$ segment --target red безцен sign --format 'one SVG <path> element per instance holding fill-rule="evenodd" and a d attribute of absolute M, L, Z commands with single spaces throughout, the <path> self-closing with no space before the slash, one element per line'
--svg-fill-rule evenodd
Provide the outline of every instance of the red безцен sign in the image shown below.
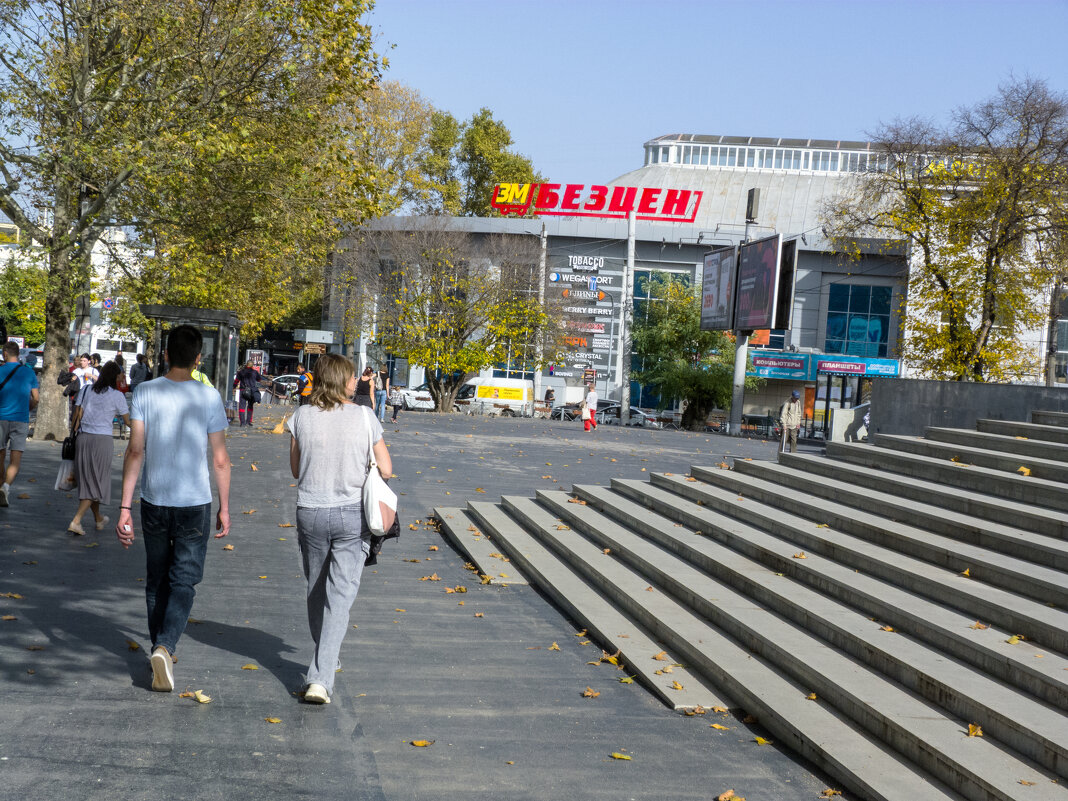
<path fill-rule="evenodd" d="M 646 188 L 597 185 L 540 183 L 505 183 L 496 185 L 491 206 L 503 215 L 524 216 L 532 210 L 537 215 L 573 216 L 615 219 L 626 219 L 630 211 L 636 211 L 636 219 L 645 220 L 693 223 L 703 195 L 703 191 L 679 189 Z"/>

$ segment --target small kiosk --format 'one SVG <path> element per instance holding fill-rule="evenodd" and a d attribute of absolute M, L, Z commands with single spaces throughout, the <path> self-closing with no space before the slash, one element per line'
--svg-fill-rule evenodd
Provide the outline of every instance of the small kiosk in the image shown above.
<path fill-rule="evenodd" d="M 163 349 L 166 331 L 178 325 L 189 324 L 201 331 L 204 339 L 200 370 L 207 375 L 225 402 L 229 397 L 229 390 L 238 367 L 238 339 L 241 323 L 232 311 L 150 304 L 140 304 L 140 310 L 143 315 L 154 323 L 151 339 L 151 352 L 156 364 L 152 365 L 156 376 L 163 375 Z"/>

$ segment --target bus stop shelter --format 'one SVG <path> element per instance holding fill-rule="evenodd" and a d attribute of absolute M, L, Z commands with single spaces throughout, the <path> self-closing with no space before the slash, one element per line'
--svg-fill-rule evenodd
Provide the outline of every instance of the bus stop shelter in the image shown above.
<path fill-rule="evenodd" d="M 156 360 L 154 371 L 157 376 L 164 374 L 163 353 L 167 330 L 179 325 L 188 324 L 200 330 L 204 338 L 200 369 L 211 381 L 225 401 L 230 396 L 228 391 L 238 367 L 238 339 L 241 323 L 233 311 L 150 304 L 141 304 L 140 309 L 143 315 L 153 322 L 152 351 Z"/>

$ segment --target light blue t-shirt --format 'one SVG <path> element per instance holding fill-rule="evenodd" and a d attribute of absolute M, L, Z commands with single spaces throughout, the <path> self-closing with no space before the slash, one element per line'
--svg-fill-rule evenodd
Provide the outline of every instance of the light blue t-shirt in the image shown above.
<path fill-rule="evenodd" d="M 6 380 L 13 369 L 15 372 L 0 391 L 0 420 L 19 422 L 29 422 L 29 406 L 32 389 L 38 388 L 38 380 L 33 369 L 18 362 L 4 362 L 0 367 L 0 382 Z"/>
<path fill-rule="evenodd" d="M 155 506 L 186 507 L 207 504 L 212 501 L 207 458 L 208 434 L 228 429 L 228 423 L 220 395 L 213 389 L 195 380 L 176 382 L 165 377 L 140 384 L 132 396 L 131 419 L 145 422 L 145 459 L 141 482 L 141 498 Z"/>

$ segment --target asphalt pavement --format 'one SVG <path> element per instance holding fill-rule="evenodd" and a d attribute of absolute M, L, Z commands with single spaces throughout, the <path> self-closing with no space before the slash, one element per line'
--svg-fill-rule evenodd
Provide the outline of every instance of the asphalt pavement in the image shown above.
<path fill-rule="evenodd" d="M 178 652 L 174 694 L 151 693 L 143 588 L 144 558 L 139 539 L 128 552 L 118 546 L 112 526 L 79 538 L 65 533 L 77 497 L 52 489 L 59 460 L 59 444 L 30 441 L 8 509 L 0 509 L 0 799 L 318 799 L 709 799 L 730 789 L 751 801 L 814 800 L 833 783 L 790 753 L 753 741 L 766 732 L 732 714 L 681 715 L 671 711 L 609 664 L 595 664 L 601 651 L 534 589 L 525 585 L 483 586 L 433 527 L 426 524 L 433 507 L 589 483 L 741 458 L 774 459 L 775 444 L 707 434 L 603 427 L 586 435 L 577 423 L 404 412 L 398 424 L 386 426 L 405 523 L 400 541 L 387 544 L 376 567 L 368 568 L 352 616 L 332 705 L 305 705 L 298 698 L 309 647 L 296 538 L 294 481 L 288 471 L 288 436 L 270 433 L 286 410 L 261 406 L 254 429 L 231 429 L 233 532 L 228 538 L 210 543 L 205 577 Z M 116 440 L 111 518 L 116 517 L 123 442 Z M 206 704 L 180 694 L 199 690 L 212 699 Z"/>

